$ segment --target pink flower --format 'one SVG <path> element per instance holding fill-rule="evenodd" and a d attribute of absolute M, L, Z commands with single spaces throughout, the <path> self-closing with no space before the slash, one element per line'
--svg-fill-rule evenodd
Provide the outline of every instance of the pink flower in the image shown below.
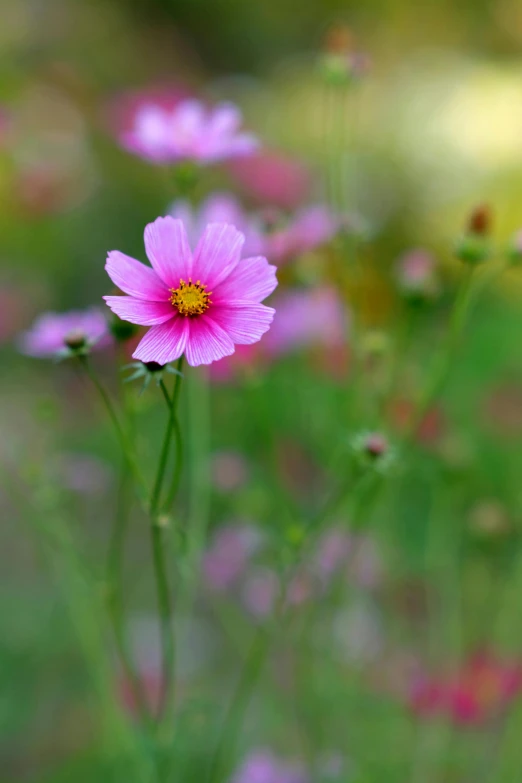
<path fill-rule="evenodd" d="M 272 611 L 280 589 L 280 585 L 277 575 L 272 571 L 268 569 L 256 569 L 247 579 L 243 587 L 243 602 L 248 611 L 257 618 L 263 618 L 269 615 Z"/>
<path fill-rule="evenodd" d="M 172 164 L 187 160 L 207 164 L 248 155 L 257 149 L 258 143 L 252 134 L 239 132 L 242 118 L 239 110 L 232 104 L 221 104 L 212 109 L 207 109 L 201 101 L 189 99 L 181 102 L 171 110 L 154 103 L 143 104 L 136 113 L 132 130 L 121 133 L 120 142 L 125 149 L 151 162 L 158 164 Z"/>
<path fill-rule="evenodd" d="M 399 261 L 396 272 L 397 282 L 400 289 L 406 296 L 425 297 L 430 298 L 436 295 L 438 291 L 438 283 L 435 272 L 435 260 L 428 252 L 422 249 L 414 249 L 403 256 Z"/>
<path fill-rule="evenodd" d="M 410 696 L 413 709 L 420 714 L 426 716 L 445 714 L 458 724 L 479 724 L 497 715 L 509 705 L 522 691 L 522 666 L 518 663 L 505 663 L 487 652 L 473 655 L 454 675 L 437 677 L 419 676 L 414 684 Z"/>
<path fill-rule="evenodd" d="M 275 230 L 267 239 L 266 256 L 275 263 L 280 264 L 313 250 L 330 241 L 336 235 L 340 228 L 341 222 L 326 206 L 318 204 L 309 206 L 301 209 L 291 218 L 283 228 Z"/>
<path fill-rule="evenodd" d="M 30 330 L 22 334 L 19 340 L 20 350 L 27 355 L 43 358 L 63 355 L 67 355 L 71 348 L 86 347 L 105 347 L 109 342 L 106 318 L 97 308 L 84 311 L 72 311 L 64 313 L 48 313 L 39 317 Z"/>
<path fill-rule="evenodd" d="M 206 583 L 215 590 L 228 590 L 244 572 L 252 556 L 260 544 L 260 535 L 254 527 L 247 525 L 229 525 L 217 531 L 214 537 L 212 544 L 203 557 L 203 572 Z"/>
<path fill-rule="evenodd" d="M 109 307 L 123 320 L 150 327 L 133 354 L 134 359 L 166 365 L 184 354 L 191 366 L 211 363 L 234 352 L 236 344 L 256 343 L 270 327 L 275 310 L 260 304 L 277 286 L 276 269 L 260 256 L 240 260 L 244 236 L 231 225 L 218 223 L 208 225 L 192 254 L 183 222 L 168 216 L 148 225 L 145 230 L 145 248 L 153 269 L 118 251 L 108 253 L 106 269 L 113 283 L 129 296 L 104 296 Z"/>
<path fill-rule="evenodd" d="M 273 356 L 311 345 L 341 346 L 345 339 L 347 316 L 346 310 L 333 288 L 319 288 L 307 290 L 292 290 L 280 295 L 271 332 L 264 344 L 266 351 Z"/>
<path fill-rule="evenodd" d="M 245 237 L 245 243 L 243 247 L 244 254 L 249 255 L 265 254 L 265 242 L 262 231 L 261 220 L 255 216 L 249 216 L 243 210 L 240 203 L 232 194 L 217 192 L 208 197 L 196 212 L 187 201 L 181 200 L 175 202 L 170 209 L 170 216 L 183 221 L 190 241 L 194 246 L 203 234 L 207 225 L 213 223 L 227 223 L 236 227 Z"/>
<path fill-rule="evenodd" d="M 232 783 L 305 783 L 309 779 L 301 765 L 294 762 L 283 761 L 267 750 L 259 750 L 250 754 L 245 760 L 232 779 Z"/>
<path fill-rule="evenodd" d="M 263 150 L 258 153 L 231 163 L 230 168 L 233 175 L 242 188 L 261 205 L 269 204 L 287 210 L 293 209 L 308 197 L 310 190 L 311 178 L 309 173 L 301 163 L 281 153 Z"/>

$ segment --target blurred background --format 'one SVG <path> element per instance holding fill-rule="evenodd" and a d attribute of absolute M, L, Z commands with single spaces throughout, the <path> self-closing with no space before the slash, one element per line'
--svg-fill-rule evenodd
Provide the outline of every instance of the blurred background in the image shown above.
<path fill-rule="evenodd" d="M 0 0 L 0 513 L 0 781 L 147 781 L 122 763 L 111 739 L 136 711 L 96 609 L 106 590 L 104 571 L 111 520 L 121 507 L 121 467 L 117 444 L 91 390 L 73 366 L 23 356 L 18 337 L 40 313 L 99 306 L 112 288 L 104 270 L 106 252 L 115 248 L 144 261 L 143 226 L 171 208 L 178 195 L 172 174 L 127 153 L 117 142 L 143 101 L 173 106 L 185 97 L 237 103 L 263 147 L 257 158 L 207 169 L 192 197 L 199 204 L 215 191 L 233 193 L 245 209 L 286 221 L 310 204 L 324 204 L 337 217 L 338 231 L 282 262 L 277 294 L 282 314 L 273 340 L 188 379 L 181 403 L 189 444 L 179 510 L 183 522 L 207 530 L 192 613 L 177 618 L 179 716 L 172 781 L 202 781 L 252 633 L 273 609 L 276 582 L 304 533 L 298 519 L 353 474 L 359 440 L 368 432 L 381 436 L 391 465 L 341 501 L 293 581 L 288 622 L 277 635 L 220 777 L 238 783 L 305 783 L 319 781 L 411 783 L 519 783 L 522 773 L 522 558 L 522 360 L 518 229 L 522 229 L 522 5 L 515 0 L 408 3 L 403 0 L 266 0 L 262 3 L 211 0 Z M 453 249 L 477 206 L 485 205 L 492 258 L 477 271 L 478 290 L 449 380 L 412 438 L 406 437 L 414 403 L 446 334 L 462 269 Z M 158 692 L 158 643 L 145 521 L 131 508 L 123 579 L 131 645 L 152 701 Z M 95 365 L 113 393 L 132 401 L 144 466 L 154 463 L 166 416 L 154 385 L 139 396 L 139 384 L 122 387 L 115 357 L 132 353 L 121 346 L 96 353 Z M 350 78 L 339 83 L 330 58 L 341 50 L 349 56 Z M 412 269 L 427 269 L 420 303 L 411 301 Z M 183 543 L 183 527 L 174 534 L 172 569 Z M 94 579 L 88 591 L 78 574 L 84 567 Z"/>

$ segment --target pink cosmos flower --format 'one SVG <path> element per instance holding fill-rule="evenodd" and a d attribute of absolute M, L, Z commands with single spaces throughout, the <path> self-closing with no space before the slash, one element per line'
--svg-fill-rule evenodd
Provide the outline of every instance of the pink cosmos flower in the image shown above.
<path fill-rule="evenodd" d="M 285 210 L 292 210 L 299 204 L 306 200 L 310 193 L 311 179 L 310 174 L 301 162 L 279 152 L 263 150 L 253 155 L 230 163 L 230 169 L 235 179 L 243 189 L 261 205 L 269 204 Z"/>
<path fill-rule="evenodd" d="M 266 245 L 263 235 L 261 220 L 256 216 L 245 213 L 239 201 L 232 194 L 217 192 L 207 198 L 196 212 L 186 200 L 175 201 L 170 210 L 171 216 L 182 221 L 185 226 L 190 242 L 195 245 L 202 235 L 207 225 L 213 223 L 227 223 L 234 226 L 245 235 L 245 242 L 243 250 L 245 255 L 265 255 Z"/>
<path fill-rule="evenodd" d="M 422 249 L 414 249 L 405 254 L 399 261 L 396 272 L 397 282 L 401 292 L 407 296 L 422 297 L 431 298 L 437 294 L 439 288 L 435 268 L 435 260 L 431 254 Z"/>
<path fill-rule="evenodd" d="M 208 225 L 192 254 L 183 222 L 168 216 L 148 225 L 145 230 L 145 247 L 152 269 L 118 251 L 108 253 L 106 269 L 112 281 L 129 296 L 104 296 L 109 307 L 123 320 L 150 327 L 133 354 L 134 359 L 164 365 L 184 355 L 191 366 L 211 363 L 234 352 L 236 344 L 254 344 L 269 329 L 275 310 L 260 304 L 277 286 L 276 269 L 260 256 L 240 260 L 244 236 L 231 225 L 218 223 Z"/>
<path fill-rule="evenodd" d="M 260 544 L 260 533 L 251 525 L 229 525 L 218 530 L 214 537 L 211 546 L 204 555 L 202 564 L 204 577 L 207 584 L 215 590 L 228 590 L 242 576 L 252 556 Z"/>
<path fill-rule="evenodd" d="M 266 254 L 269 259 L 279 265 L 328 243 L 338 232 L 341 226 L 341 222 L 325 205 L 317 204 L 305 207 L 298 211 L 282 228 L 274 230 L 267 238 Z"/>
<path fill-rule="evenodd" d="M 345 339 L 346 327 L 348 316 L 342 303 L 334 289 L 325 287 L 316 289 L 287 291 L 280 296 L 271 333 L 263 346 L 270 355 L 275 356 L 310 345 L 337 346 L 342 345 Z"/>
<path fill-rule="evenodd" d="M 414 710 L 421 715 L 426 716 L 445 714 L 454 722 L 461 725 L 480 724 L 504 711 L 522 691 L 522 665 L 518 663 L 507 663 L 488 653 L 482 653 L 472 656 L 453 676 L 439 677 L 420 676 L 416 679 L 410 695 L 411 703 Z"/>
<path fill-rule="evenodd" d="M 95 347 L 104 347 L 110 342 L 107 329 L 107 322 L 103 314 L 97 308 L 84 311 L 72 311 L 64 313 L 48 313 L 41 316 L 37 319 L 31 329 L 21 335 L 19 342 L 20 350 L 27 355 L 42 358 L 64 355 L 73 347 L 79 347 L 83 345 L 90 348 Z"/>
<path fill-rule="evenodd" d="M 136 112 L 133 128 L 120 134 L 120 143 L 127 150 L 151 162 L 158 164 L 172 164 L 188 160 L 203 164 L 210 164 L 233 158 L 249 155 L 257 149 L 258 143 L 255 137 L 251 134 L 239 131 L 242 119 L 240 111 L 234 105 L 226 103 L 221 104 L 212 109 L 207 109 L 201 101 L 190 99 L 181 102 L 171 110 L 154 103 L 143 104 Z"/>
<path fill-rule="evenodd" d="M 232 778 L 232 783 L 307 783 L 309 777 L 300 764 L 281 760 L 268 750 L 259 750 L 253 752 L 248 756 Z"/>

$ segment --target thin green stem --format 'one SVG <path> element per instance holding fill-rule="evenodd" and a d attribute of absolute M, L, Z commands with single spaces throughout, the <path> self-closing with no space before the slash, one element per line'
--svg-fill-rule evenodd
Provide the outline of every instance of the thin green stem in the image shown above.
<path fill-rule="evenodd" d="M 179 358 L 177 368 L 179 374 L 177 374 L 170 409 L 170 413 L 159 462 L 150 504 L 151 532 L 151 538 L 158 607 L 161 630 L 162 662 L 162 685 L 161 698 L 158 707 L 157 718 L 160 722 L 165 712 L 169 712 L 174 699 L 174 685 L 175 647 L 173 621 L 172 602 L 165 555 L 164 529 L 158 514 L 160 506 L 162 488 L 169 454 L 171 440 L 175 425 L 181 380 L 182 358 Z M 162 380 L 160 386 L 166 399 L 171 399 Z"/>
<path fill-rule="evenodd" d="M 413 437 L 416 433 L 430 407 L 437 398 L 443 389 L 451 370 L 452 363 L 455 357 L 460 337 L 471 300 L 474 266 L 470 265 L 467 269 L 460 286 L 451 317 L 447 338 L 430 375 L 409 430 L 409 437 Z"/>
<path fill-rule="evenodd" d="M 267 628 L 261 627 L 256 632 L 242 670 L 238 683 L 227 711 L 211 761 L 207 778 L 207 783 L 214 783 L 226 777 L 242 722 L 243 717 L 248 705 L 254 689 L 264 666 L 272 637 Z"/>

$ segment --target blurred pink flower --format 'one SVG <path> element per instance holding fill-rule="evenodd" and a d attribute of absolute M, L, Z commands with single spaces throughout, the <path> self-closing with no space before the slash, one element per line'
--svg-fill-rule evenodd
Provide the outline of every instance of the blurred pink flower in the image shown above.
<path fill-rule="evenodd" d="M 109 486 L 111 475 L 109 467 L 102 461 L 90 455 L 74 453 L 70 453 L 61 456 L 56 469 L 57 477 L 59 481 L 65 488 L 77 493 L 87 495 L 94 495 L 103 493 Z"/>
<path fill-rule="evenodd" d="M 146 87 L 124 91 L 110 97 L 104 109 L 105 118 L 111 132 L 118 136 L 126 132 L 130 132 L 134 126 L 136 116 L 143 106 L 156 106 L 166 111 L 171 112 L 181 103 L 191 97 L 190 92 L 184 87 L 180 85 L 158 84 L 153 84 Z"/>
<path fill-rule="evenodd" d="M 324 205 L 317 204 L 302 208 L 292 216 L 282 228 L 274 230 L 271 234 L 267 234 L 265 250 L 267 256 L 270 260 L 279 265 L 317 248 L 329 242 L 339 231 L 341 224 L 340 220 Z"/>
<path fill-rule="evenodd" d="M 293 762 L 282 761 L 271 752 L 267 750 L 258 750 L 253 752 L 248 756 L 232 778 L 232 783 L 306 783 L 310 779 L 300 764 Z"/>
<path fill-rule="evenodd" d="M 410 251 L 400 258 L 397 266 L 396 273 L 397 283 L 401 292 L 407 296 L 424 297 L 430 298 L 436 295 L 438 291 L 438 282 L 436 276 L 436 265 L 435 260 L 432 255 L 425 250 L 421 249 L 415 249 Z"/>
<path fill-rule="evenodd" d="M 260 542 L 260 533 L 251 525 L 229 525 L 218 530 L 214 536 L 211 546 L 204 555 L 202 565 L 204 579 L 207 585 L 215 590 L 228 590 L 242 576 Z"/>
<path fill-rule="evenodd" d="M 315 289 L 301 290 L 294 289 L 281 294 L 278 298 L 275 317 L 269 339 L 265 340 L 263 347 L 269 355 L 274 356 L 311 345 L 334 346 L 342 345 L 345 340 L 347 317 L 346 310 L 334 289 L 324 287 Z"/>
<path fill-rule="evenodd" d="M 144 362 L 155 362 L 164 365 L 185 354 L 190 366 L 208 364 L 234 353 L 235 345 L 256 343 L 269 328 L 275 311 L 261 303 L 277 286 L 276 269 L 260 256 L 240 260 L 244 236 L 231 225 L 216 223 L 208 225 L 192 254 L 183 222 L 168 216 L 148 225 L 145 230 L 145 245 L 152 269 L 118 251 L 108 253 L 106 269 L 113 283 L 129 296 L 104 296 L 110 308 L 123 320 L 151 327 L 134 352 L 133 357 Z"/>
<path fill-rule="evenodd" d="M 276 574 L 272 571 L 268 569 L 257 569 L 249 574 L 243 586 L 243 602 L 247 610 L 253 615 L 258 618 L 263 618 L 268 616 L 272 612 L 280 588 L 279 581 Z"/>
<path fill-rule="evenodd" d="M 27 355 L 42 358 L 64 355 L 74 342 L 75 346 L 83 342 L 88 347 L 104 347 L 109 344 L 110 340 L 107 329 L 107 322 L 103 314 L 97 308 L 83 311 L 72 311 L 64 313 L 47 313 L 41 316 L 36 320 L 31 329 L 21 335 L 18 342 L 21 351 Z"/>
<path fill-rule="evenodd" d="M 158 164 L 172 164 L 190 160 L 204 165 L 252 154 L 258 148 L 258 142 L 252 134 L 239 131 L 242 119 L 239 109 L 233 105 L 225 103 L 209 109 L 199 100 L 189 99 L 179 103 L 171 110 L 154 103 L 143 103 L 135 114 L 133 128 L 120 134 L 120 143 L 127 150 L 151 162 Z"/>
<path fill-rule="evenodd" d="M 239 453 L 232 451 L 220 451 L 213 454 L 211 467 L 212 479 L 214 486 L 219 490 L 223 492 L 231 492 L 238 489 L 245 484 L 248 478 L 248 466 L 244 457 Z"/>
<path fill-rule="evenodd" d="M 183 221 L 191 244 L 195 245 L 202 236 L 207 225 L 213 223 L 227 223 L 236 227 L 245 237 L 245 243 L 243 247 L 243 253 L 248 256 L 253 255 L 265 255 L 266 244 L 264 238 L 260 219 L 255 216 L 249 216 L 244 212 L 240 203 L 232 194 L 219 192 L 215 192 L 204 201 L 196 212 L 186 200 L 175 201 L 170 210 L 170 216 Z"/>
<path fill-rule="evenodd" d="M 522 688 L 522 664 L 518 662 L 514 663 L 506 663 L 492 654 L 485 652 L 474 655 L 463 664 L 462 668 L 453 675 L 447 676 L 437 676 L 421 675 L 416 678 L 410 693 L 410 703 L 415 712 L 423 716 L 446 715 L 455 723 L 461 725 L 480 724 L 489 719 L 496 717 L 503 711 L 520 695 Z"/>
<path fill-rule="evenodd" d="M 308 198 L 311 187 L 311 177 L 309 172 L 302 163 L 280 152 L 262 150 L 252 156 L 235 161 L 230 164 L 229 168 L 236 181 L 246 193 L 250 197 L 256 200 L 260 206 L 270 205 L 286 210 L 291 210 Z"/>
<path fill-rule="evenodd" d="M 347 561 L 352 549 L 352 540 L 350 535 L 346 532 L 340 529 L 332 528 L 323 535 L 319 541 L 316 552 L 313 558 L 314 569 L 322 580 L 327 579 L 336 573 Z"/>

